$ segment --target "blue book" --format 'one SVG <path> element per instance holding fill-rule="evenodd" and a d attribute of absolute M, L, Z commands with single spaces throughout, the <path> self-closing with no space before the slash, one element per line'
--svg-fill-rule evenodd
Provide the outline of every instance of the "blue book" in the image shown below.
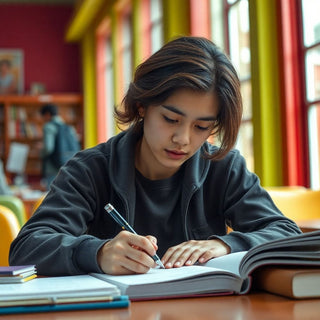
<path fill-rule="evenodd" d="M 112 298 L 114 299 L 107 301 L 92 302 L 78 303 L 70 303 L 54 304 L 34 305 L 20 306 L 4 307 L 0 307 L 0 314 L 14 314 L 29 313 L 52 312 L 60 311 L 81 310 L 92 310 L 96 309 L 119 308 L 124 308 L 129 306 L 130 302 L 128 296 L 118 296 Z"/>

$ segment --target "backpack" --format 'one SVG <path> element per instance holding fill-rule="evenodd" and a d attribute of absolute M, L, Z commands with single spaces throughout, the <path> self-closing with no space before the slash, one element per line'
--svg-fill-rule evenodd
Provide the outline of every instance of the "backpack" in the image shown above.
<path fill-rule="evenodd" d="M 65 164 L 76 152 L 80 151 L 80 144 L 77 138 L 75 131 L 73 127 L 67 124 L 63 123 L 54 123 L 57 127 L 57 132 L 55 140 L 55 145 L 53 153 L 50 156 L 52 163 L 58 168 Z"/>

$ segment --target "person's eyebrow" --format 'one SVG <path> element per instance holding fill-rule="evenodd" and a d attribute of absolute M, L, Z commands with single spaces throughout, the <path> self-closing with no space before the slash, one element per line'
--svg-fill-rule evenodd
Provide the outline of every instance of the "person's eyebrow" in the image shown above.
<path fill-rule="evenodd" d="M 160 105 L 164 108 L 179 115 L 186 116 L 186 114 L 180 110 L 173 106 L 167 105 Z M 196 119 L 196 120 L 205 121 L 215 121 L 218 119 L 214 116 L 210 116 L 206 117 L 201 117 Z"/>

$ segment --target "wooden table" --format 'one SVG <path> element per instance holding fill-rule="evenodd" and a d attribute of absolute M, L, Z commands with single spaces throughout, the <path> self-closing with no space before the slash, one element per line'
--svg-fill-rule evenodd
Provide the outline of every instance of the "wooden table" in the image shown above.
<path fill-rule="evenodd" d="M 76 311 L 30 314 L 12 315 L 0 316 L 0 319 L 29 320 L 45 319 L 48 320 L 151 320 L 252 320 L 318 320 L 320 317 L 320 299 L 300 300 L 293 300 L 278 296 L 260 292 L 239 296 L 223 296 L 199 298 L 176 299 L 152 301 L 132 302 L 129 308 L 119 309 L 108 309 L 88 311 Z"/>

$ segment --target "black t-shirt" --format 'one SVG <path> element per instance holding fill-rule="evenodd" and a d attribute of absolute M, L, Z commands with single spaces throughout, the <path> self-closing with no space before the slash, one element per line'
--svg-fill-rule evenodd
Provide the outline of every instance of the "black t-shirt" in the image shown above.
<path fill-rule="evenodd" d="M 159 250 L 158 248 L 157 254 L 161 258 L 168 248 L 178 244 L 186 240 L 182 231 L 181 195 L 181 169 L 171 177 L 163 180 L 150 180 L 146 178 L 136 169 L 136 200 L 135 223 L 134 228 L 137 233 L 141 235 L 151 235 L 157 237 Z"/>

